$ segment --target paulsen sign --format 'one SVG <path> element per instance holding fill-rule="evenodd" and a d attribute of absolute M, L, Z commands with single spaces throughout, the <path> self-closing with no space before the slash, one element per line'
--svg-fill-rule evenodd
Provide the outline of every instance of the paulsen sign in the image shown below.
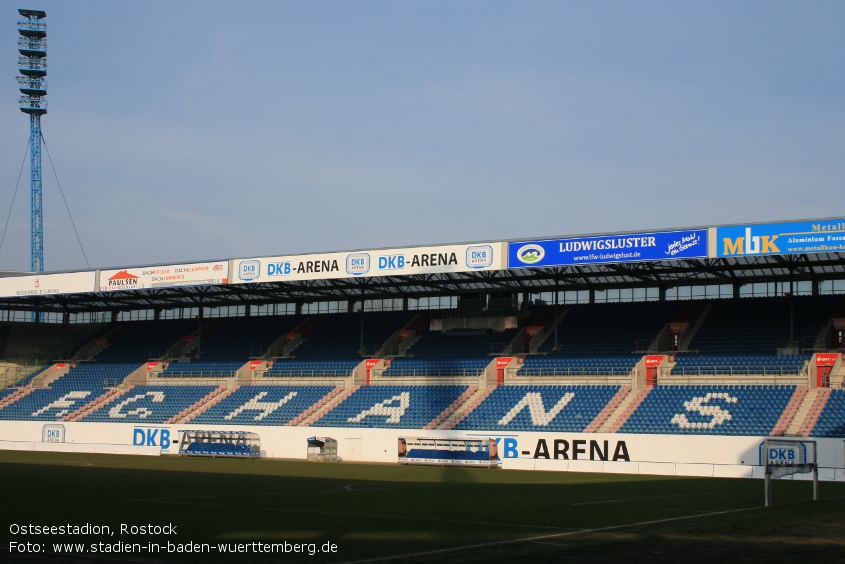
<path fill-rule="evenodd" d="M 113 291 L 132 290 L 146 288 L 224 284 L 228 283 L 228 261 L 131 268 L 119 270 L 104 270 L 100 272 L 99 285 L 100 291 Z"/>

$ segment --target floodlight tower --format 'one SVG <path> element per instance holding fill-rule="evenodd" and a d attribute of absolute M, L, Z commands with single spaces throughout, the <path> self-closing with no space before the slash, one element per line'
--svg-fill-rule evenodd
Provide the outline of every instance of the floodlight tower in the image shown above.
<path fill-rule="evenodd" d="M 22 18 L 18 23 L 19 38 L 18 45 L 20 56 L 18 60 L 19 75 L 17 79 L 22 96 L 19 100 L 20 110 L 30 115 L 31 196 L 31 271 L 40 272 L 44 271 L 43 253 L 42 175 L 41 170 L 41 116 L 47 113 L 46 89 L 47 85 L 46 78 L 47 70 L 46 57 L 47 53 L 46 26 L 46 12 L 37 10 L 18 9 Z"/>

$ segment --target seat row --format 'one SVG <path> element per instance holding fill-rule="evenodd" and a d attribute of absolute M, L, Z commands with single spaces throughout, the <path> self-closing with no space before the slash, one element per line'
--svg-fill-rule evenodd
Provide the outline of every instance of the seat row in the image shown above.
<path fill-rule="evenodd" d="M 201 425 L 273 425 L 300 424 L 308 414 L 311 426 L 334 427 L 421 429 L 455 419 L 454 429 L 466 431 L 536 431 L 581 432 L 591 425 L 620 390 L 618 385 L 504 385 L 485 391 L 476 407 L 464 414 L 461 403 L 474 397 L 475 391 L 463 385 L 367 385 L 335 398 L 339 390 L 327 385 L 246 385 L 215 398 L 225 388 L 205 385 L 134 386 L 123 391 L 104 388 L 104 378 L 127 371 L 132 366 L 78 366 L 45 389 L 35 389 L 0 409 L 0 419 L 59 421 L 102 396 L 100 407 L 85 414 L 81 421 L 161 424 L 202 404 L 204 410 L 192 420 Z M 795 385 L 700 385 L 659 385 L 649 390 L 643 401 L 624 423 L 620 432 L 669 434 L 766 435 L 773 430 L 797 389 Z M 845 390 L 833 390 L 813 429 L 813 436 L 845 436 Z"/>

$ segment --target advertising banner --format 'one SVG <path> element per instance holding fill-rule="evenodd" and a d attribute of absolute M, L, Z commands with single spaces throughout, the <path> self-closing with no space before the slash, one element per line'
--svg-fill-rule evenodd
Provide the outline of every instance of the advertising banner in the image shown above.
<path fill-rule="evenodd" d="M 16 297 L 61 294 L 69 294 L 91 292 L 95 290 L 95 283 L 96 275 L 95 271 L 54 274 L 28 275 L 0 278 L 0 297 Z"/>
<path fill-rule="evenodd" d="M 509 243 L 508 258 L 508 268 L 518 268 L 649 261 L 671 260 L 707 257 L 707 229 L 695 230 L 615 235 L 589 237 L 513 242 Z"/>
<path fill-rule="evenodd" d="M 831 366 L 835 365 L 839 357 L 839 353 L 817 353 L 816 356 L 816 366 Z"/>
<path fill-rule="evenodd" d="M 673 335 L 682 334 L 686 330 L 689 325 L 689 322 L 673 322 L 669 324 L 669 333 Z"/>
<path fill-rule="evenodd" d="M 231 282 L 236 284 L 346 278 L 353 277 L 397 276 L 454 272 L 469 272 L 479 270 L 499 270 L 503 268 L 503 243 L 483 243 L 471 245 L 452 245 L 428 247 L 390 249 L 367 251 L 252 258 L 248 259 L 235 259 L 233 263 L 236 271 Z"/>
<path fill-rule="evenodd" d="M 764 478 L 759 455 L 764 436 L 684 435 L 649 434 L 504 431 L 461 431 L 432 429 L 424 432 L 432 440 L 483 440 L 502 462 L 504 469 L 587 472 Z M 0 450 L 56 450 L 55 437 L 45 436 L 44 428 L 56 429 L 59 424 L 66 427 L 63 439 L 69 446 L 59 452 L 93 452 L 123 454 L 178 454 L 180 438 L 185 431 L 201 429 L 219 432 L 220 425 L 130 423 L 121 418 L 121 423 L 100 422 L 0 421 Z M 328 428 L 320 428 L 325 435 L 338 437 L 339 452 L 350 453 L 348 441 L 354 441 L 360 461 L 397 463 L 397 439 L 419 436 L 421 429 L 357 428 Z M 235 431 L 250 431 L 260 435 L 262 456 L 269 458 L 306 459 L 305 441 L 315 433 L 312 426 L 239 425 L 226 426 Z M 817 440 L 821 480 L 845 481 L 845 452 L 841 438 L 819 438 Z M 151 409 L 155 410 L 159 404 L 150 402 Z M 151 450 L 139 453 L 138 447 Z"/>
<path fill-rule="evenodd" d="M 415 331 L 403 329 L 398 331 L 398 339 L 400 343 L 402 342 L 410 336 Z"/>
<path fill-rule="evenodd" d="M 845 252 L 845 219 L 835 219 L 800 222 L 791 222 L 742 226 L 718 227 L 716 231 L 716 256 L 720 257 L 837 252 Z"/>
<path fill-rule="evenodd" d="M 119 291 L 154 288 L 202 285 L 228 284 L 228 261 L 133 268 L 118 270 L 100 270 L 99 291 Z"/>

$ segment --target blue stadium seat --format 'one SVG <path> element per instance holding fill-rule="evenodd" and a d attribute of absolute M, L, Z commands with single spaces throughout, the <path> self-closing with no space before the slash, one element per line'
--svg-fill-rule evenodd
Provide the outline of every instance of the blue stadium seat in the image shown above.
<path fill-rule="evenodd" d="M 845 390 L 841 389 L 833 389 L 831 392 L 827 402 L 819 417 L 815 426 L 810 434 L 813 437 L 845 437 Z"/>
<path fill-rule="evenodd" d="M 785 385 L 668 385 L 654 387 L 643 402 L 620 429 L 619 433 L 736 435 L 768 435 L 773 429 L 794 393 L 797 386 Z"/>
<path fill-rule="evenodd" d="M 344 427 L 421 429 L 441 413 L 466 390 L 468 386 L 430 385 L 412 385 L 408 386 L 373 386 L 361 387 L 336 407 L 312 425 L 318 427 Z"/>
<path fill-rule="evenodd" d="M 0 420 L 30 420 L 57 421 L 104 394 L 106 384 L 119 382 L 139 367 L 136 363 L 131 364 L 115 363 L 102 364 L 94 363 L 81 363 L 52 383 L 50 387 L 45 389 L 37 389 L 23 398 L 0 410 Z"/>
<path fill-rule="evenodd" d="M 621 386 L 585 385 L 566 386 L 544 385 L 509 385 L 498 387 L 455 428 L 459 430 L 532 431 L 581 432 L 588 426 L 616 394 Z"/>
<path fill-rule="evenodd" d="M 332 391 L 333 386 L 271 386 L 253 385 L 241 387 L 207 411 L 194 418 L 190 423 L 222 425 L 252 425 L 277 426 L 286 424 Z"/>
<path fill-rule="evenodd" d="M 177 386 L 134 386 L 126 393 L 121 395 L 95 411 L 83 417 L 80 421 L 91 422 L 108 422 L 158 424 L 163 423 L 205 397 L 214 390 L 215 386 Z"/>

